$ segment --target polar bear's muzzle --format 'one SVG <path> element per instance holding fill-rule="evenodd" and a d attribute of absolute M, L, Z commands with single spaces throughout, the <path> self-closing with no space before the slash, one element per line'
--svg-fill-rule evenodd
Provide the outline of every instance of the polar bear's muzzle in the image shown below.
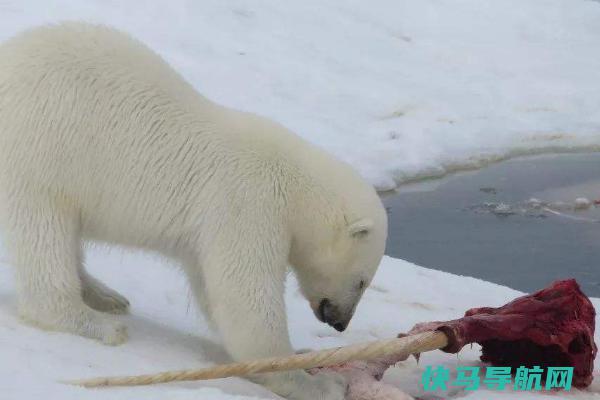
<path fill-rule="evenodd" d="M 314 312 L 316 317 L 322 322 L 326 323 L 331 326 L 335 329 L 340 332 L 344 331 L 348 325 L 352 316 L 352 312 L 350 314 L 341 312 L 340 308 L 332 303 L 329 299 L 325 298 L 320 301 L 317 309 Z"/>

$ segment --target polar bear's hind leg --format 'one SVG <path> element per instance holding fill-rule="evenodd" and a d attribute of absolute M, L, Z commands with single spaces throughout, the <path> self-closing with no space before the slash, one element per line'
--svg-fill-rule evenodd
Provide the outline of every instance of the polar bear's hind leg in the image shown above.
<path fill-rule="evenodd" d="M 80 275 L 81 279 L 83 300 L 87 305 L 96 310 L 116 314 L 124 314 L 128 312 L 130 302 L 125 297 L 109 287 L 86 272 L 82 271 Z"/>
<path fill-rule="evenodd" d="M 64 331 L 99 340 L 106 344 L 115 345 L 123 342 L 127 339 L 126 327 L 114 317 L 95 311 L 85 303 L 82 296 L 82 283 L 79 276 L 81 245 L 78 230 L 77 213 L 65 211 L 46 202 L 35 201 L 36 204 L 29 204 L 21 198 L 10 211 L 6 234 L 8 249 L 16 269 L 19 314 L 26 321 L 46 329 Z"/>

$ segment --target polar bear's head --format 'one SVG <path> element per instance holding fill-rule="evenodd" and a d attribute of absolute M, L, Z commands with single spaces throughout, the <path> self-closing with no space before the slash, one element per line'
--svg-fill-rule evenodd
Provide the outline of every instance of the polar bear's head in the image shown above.
<path fill-rule="evenodd" d="M 303 295 L 307 298 L 316 317 L 339 331 L 345 330 L 363 293 L 370 283 L 384 254 L 387 231 L 387 216 L 381 201 L 375 192 L 370 187 L 363 199 L 344 199 L 351 205 L 350 210 L 346 209 L 341 217 L 329 219 L 325 215 L 314 218 L 304 216 L 306 220 L 311 220 L 312 229 L 308 229 L 292 246 L 290 261 L 295 270 Z M 359 206 L 352 207 L 352 203 L 358 203 Z"/>

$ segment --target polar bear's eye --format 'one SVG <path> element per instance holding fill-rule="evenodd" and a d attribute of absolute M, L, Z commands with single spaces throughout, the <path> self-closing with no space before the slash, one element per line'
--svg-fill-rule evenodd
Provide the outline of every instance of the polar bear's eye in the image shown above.
<path fill-rule="evenodd" d="M 365 286 L 365 281 L 363 280 L 361 280 L 358 286 L 359 290 L 362 290 Z"/>

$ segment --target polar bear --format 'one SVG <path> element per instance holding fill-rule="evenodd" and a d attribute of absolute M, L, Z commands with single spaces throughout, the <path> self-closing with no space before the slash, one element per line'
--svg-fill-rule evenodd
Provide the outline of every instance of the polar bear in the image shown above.
<path fill-rule="evenodd" d="M 347 327 L 357 304 L 382 258 L 387 232 L 387 215 L 375 190 L 350 167 L 268 119 L 222 107 L 201 96 L 161 58 L 139 42 L 111 28 L 74 22 L 32 29 L 0 45 L 0 204 L 8 251 L 16 270 L 19 315 L 42 328 L 71 332 L 114 345 L 126 340 L 126 327 L 109 313 L 124 313 L 129 305 L 126 299 L 85 272 L 82 240 L 92 240 L 157 251 L 177 261 L 186 273 L 194 296 L 221 335 L 225 348 L 236 361 L 292 354 L 284 303 L 284 282 L 289 265 L 295 271 L 302 291 L 318 319 L 341 331 Z M 311 376 L 302 370 L 252 377 L 275 392 L 292 399 L 343 399 L 346 385 L 341 378 L 328 374 Z"/>

